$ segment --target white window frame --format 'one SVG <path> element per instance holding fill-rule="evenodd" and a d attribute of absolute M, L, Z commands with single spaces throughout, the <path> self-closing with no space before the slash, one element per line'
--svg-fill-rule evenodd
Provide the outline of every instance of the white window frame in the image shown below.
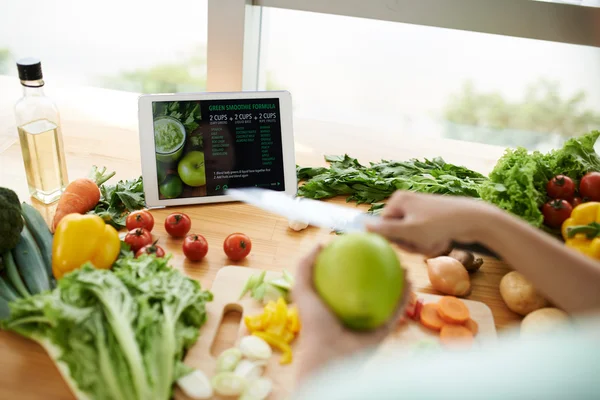
<path fill-rule="evenodd" d="M 261 31 L 262 7 L 269 7 L 372 19 L 524 38 L 596 47 L 600 49 L 600 8 L 532 0 L 208 0 L 207 91 L 226 91 L 255 90 L 259 88 L 262 54 L 260 45 Z"/>

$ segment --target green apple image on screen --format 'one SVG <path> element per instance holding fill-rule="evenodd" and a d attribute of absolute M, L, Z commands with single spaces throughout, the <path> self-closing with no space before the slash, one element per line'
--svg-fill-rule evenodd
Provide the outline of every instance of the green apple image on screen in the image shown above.
<path fill-rule="evenodd" d="M 176 175 L 170 175 L 160 184 L 159 189 L 161 195 L 168 199 L 178 198 L 183 192 L 183 184 L 180 178 Z"/>
<path fill-rule="evenodd" d="M 204 158 L 204 153 L 200 151 L 192 151 L 183 156 L 183 158 L 179 161 L 178 168 L 178 172 L 179 176 L 184 183 L 189 186 L 194 187 L 204 186 L 206 183 L 205 167 Z"/>

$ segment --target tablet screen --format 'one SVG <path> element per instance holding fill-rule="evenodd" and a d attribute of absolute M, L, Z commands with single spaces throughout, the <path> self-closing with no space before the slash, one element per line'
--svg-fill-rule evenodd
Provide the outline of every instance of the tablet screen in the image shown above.
<path fill-rule="evenodd" d="M 247 99 L 153 102 L 154 139 L 157 167 L 157 177 L 159 189 L 159 199 L 185 198 L 223 195 L 225 190 L 232 188 L 255 186 L 285 191 L 279 98 L 272 99 Z"/>

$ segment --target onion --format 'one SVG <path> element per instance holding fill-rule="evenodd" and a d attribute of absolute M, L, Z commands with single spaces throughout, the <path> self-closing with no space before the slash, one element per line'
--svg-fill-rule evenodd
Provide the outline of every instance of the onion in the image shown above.
<path fill-rule="evenodd" d="M 221 372 L 214 376 L 211 381 L 213 387 L 215 392 L 220 395 L 225 396 L 239 396 L 245 389 L 247 385 L 247 380 L 244 378 L 231 372 Z"/>
<path fill-rule="evenodd" d="M 205 374 L 199 370 L 194 370 L 193 372 L 178 379 L 177 384 L 187 396 L 193 399 L 210 399 L 213 395 L 213 390 L 211 384 Z"/>
<path fill-rule="evenodd" d="M 272 390 L 272 381 L 267 378 L 260 378 L 253 381 L 249 384 L 244 392 L 238 400 L 265 400 Z"/>
<path fill-rule="evenodd" d="M 230 372 L 234 370 L 240 361 L 242 357 L 242 352 L 237 348 L 231 348 L 222 352 L 217 359 L 217 363 L 216 372 Z"/>
<path fill-rule="evenodd" d="M 434 289 L 448 295 L 459 296 L 463 296 L 468 294 L 470 290 L 470 280 L 468 272 L 458 260 L 447 256 L 442 256 L 426 260 L 429 279 Z"/>
<path fill-rule="evenodd" d="M 272 350 L 268 343 L 264 340 L 256 336 L 250 335 L 251 336 L 246 336 L 241 339 L 239 344 L 239 348 L 244 356 L 250 359 L 255 360 L 268 360 L 272 355 Z"/>
<path fill-rule="evenodd" d="M 257 361 L 255 362 L 245 359 L 240 362 L 235 369 L 234 374 L 242 377 L 249 381 L 257 379 L 261 377 L 263 372 L 263 367 L 266 362 L 262 361 Z"/>

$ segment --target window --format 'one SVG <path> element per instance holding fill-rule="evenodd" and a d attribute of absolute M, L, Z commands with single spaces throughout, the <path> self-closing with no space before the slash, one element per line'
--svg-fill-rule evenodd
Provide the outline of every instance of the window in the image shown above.
<path fill-rule="evenodd" d="M 600 126 L 600 49 L 591 47 L 358 18 L 272 8 L 263 9 L 263 79 L 261 89 L 287 89 L 293 94 L 296 116 L 363 127 L 392 135 L 396 138 L 411 137 L 449 138 L 503 146 L 523 146 L 544 151 L 558 146 L 566 139 Z"/>
<path fill-rule="evenodd" d="M 204 90 L 206 85 L 207 0 L 178 0 L 168 3 L 156 0 L 107 0 L 99 2 L 56 0 L 5 1 L 0 14 L 0 75 L 17 75 L 15 59 L 32 55 L 41 59 L 45 77 L 49 83 L 62 86 L 93 86 L 145 93 Z"/>

